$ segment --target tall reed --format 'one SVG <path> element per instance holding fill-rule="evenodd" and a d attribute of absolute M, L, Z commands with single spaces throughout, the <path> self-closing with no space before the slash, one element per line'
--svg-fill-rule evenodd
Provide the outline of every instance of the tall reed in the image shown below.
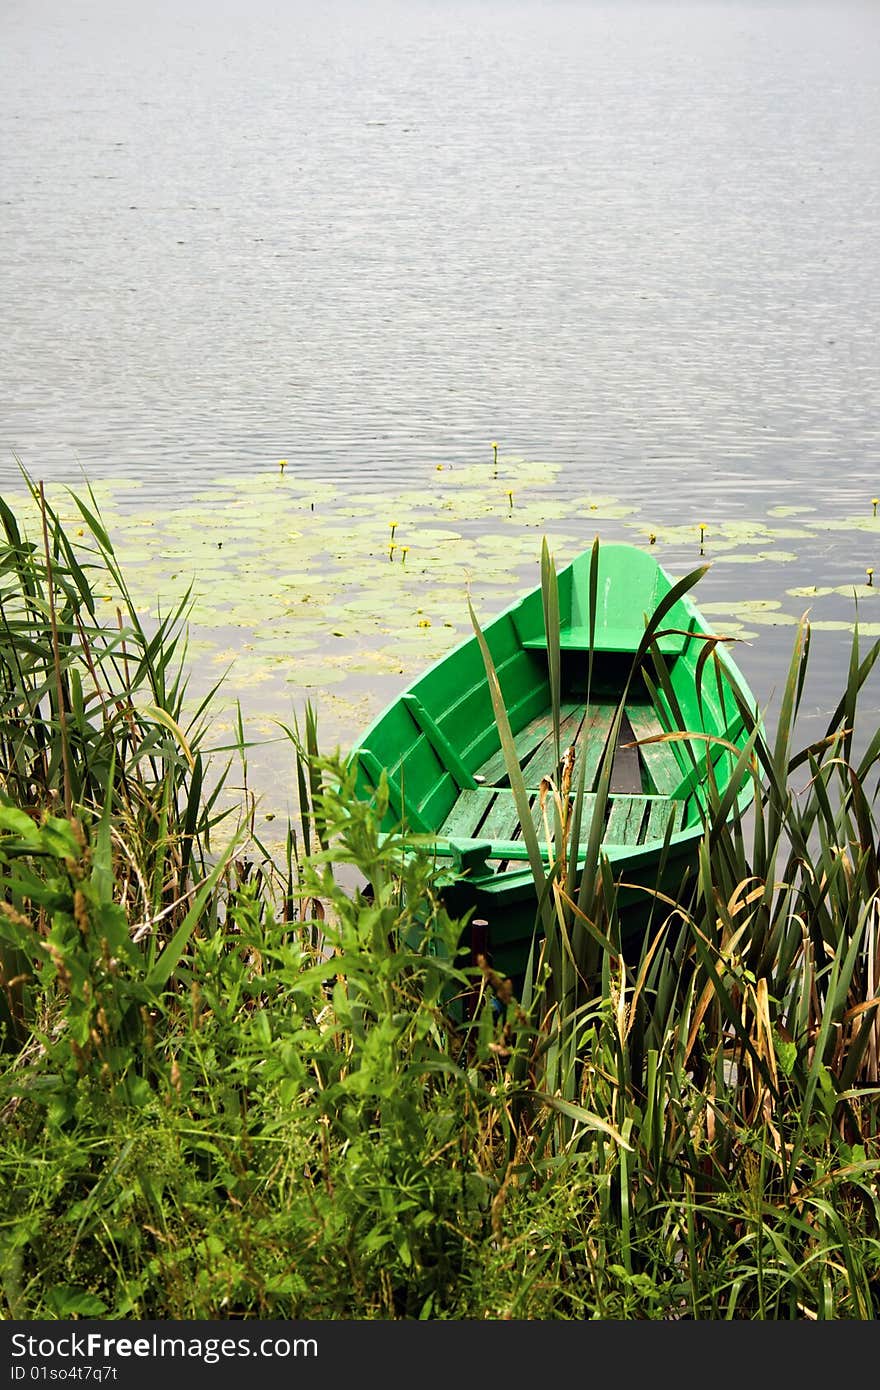
<path fill-rule="evenodd" d="M 24 475 L 33 502 L 32 539 L 8 504 L 0 498 L 3 543 L 0 547 L 0 804 L 19 808 L 36 822 L 46 813 L 78 826 L 112 812 L 107 823 L 117 895 L 137 939 L 148 938 L 157 952 L 185 917 L 197 884 L 210 872 L 214 828 L 230 814 L 219 806 L 225 771 L 206 782 L 203 747 L 212 690 L 187 714 L 187 595 L 148 630 L 141 619 L 92 494 L 72 497 L 82 523 L 76 543 L 42 488 Z M 7 996 L 6 1011 L 21 1032 L 22 997 L 20 984 Z M 7 950 L 1 958 L 5 981 L 22 975 Z"/>
<path fill-rule="evenodd" d="M 0 1312 L 9 1318 L 239 1318 L 876 1319 L 880 1312 L 877 836 L 874 810 L 880 733 L 857 755 L 853 735 L 859 695 L 878 655 L 854 642 L 846 688 L 823 739 L 795 752 L 792 731 L 803 690 L 810 629 L 800 627 L 774 740 L 745 703 L 746 732 L 731 765 L 734 780 L 756 791 L 751 821 L 730 815 L 733 792 L 706 781 L 700 856 L 691 887 L 677 898 L 657 888 L 641 943 L 623 950 L 622 889 L 601 847 L 601 823 L 567 823 L 585 792 L 565 787 L 565 758 L 544 800 L 557 849 L 536 877 L 536 918 L 550 946 L 519 1001 L 458 956 L 463 924 L 449 919 L 433 854 L 403 829 L 387 834 L 388 781 L 363 800 L 347 759 L 320 756 L 315 711 L 288 727 L 303 824 L 276 864 L 242 855 L 234 833 L 218 846 L 219 803 L 207 758 L 207 705 L 186 717 L 184 608 L 147 630 L 141 625 L 93 499 L 77 503 L 89 549 L 84 559 L 37 488 L 35 542 L 6 507 L 0 572 L 3 727 L 0 737 L 0 939 L 16 1046 L 0 1056 Z M 647 629 L 641 659 L 659 693 L 669 680 L 655 640 L 663 614 Z M 544 552 L 545 614 L 552 629 L 554 570 Z M 478 1006 L 463 1022 L 449 1001 L 477 992 Z M 370 890 L 343 887 L 337 863 L 369 882 Z M 99 607 L 109 577 L 119 596 L 115 610 Z M 609 743 L 595 795 L 607 800 Z M 706 649 L 704 679 L 713 679 L 715 651 Z"/>
<path fill-rule="evenodd" d="M 539 1064 L 541 1094 L 555 1094 L 559 1116 L 547 1140 L 547 1153 L 605 1149 L 609 1179 L 590 1246 L 592 1277 L 613 1258 L 629 1276 L 650 1273 L 684 1262 L 688 1272 L 685 1316 L 809 1316 L 876 1316 L 880 1254 L 876 1177 L 880 1161 L 880 920 L 875 803 L 880 754 L 880 731 L 873 734 L 860 758 L 852 753 L 858 695 L 877 660 L 880 642 L 862 654 L 856 626 L 846 687 L 822 738 L 795 752 L 792 737 L 805 683 L 810 631 L 805 619 L 798 627 L 773 741 L 751 703 L 734 690 L 745 730 L 741 746 L 730 751 L 731 782 L 720 790 L 707 759 L 698 864 L 690 889 L 676 900 L 656 888 L 648 927 L 636 947 L 622 947 L 618 892 L 627 885 L 604 855 L 601 843 L 614 745 L 626 698 L 624 690 L 600 766 L 592 821 L 581 834 L 582 780 L 572 801 L 567 786 L 546 788 L 552 810 L 550 863 L 545 866 L 535 843 L 536 937 L 544 936 L 545 982 L 527 978 L 524 995 L 536 999 L 541 1026 L 528 1066 Z M 650 664 L 649 689 L 673 700 L 670 676 L 654 635 L 674 599 L 700 577 L 700 570 L 681 581 L 649 621 L 632 669 Z M 558 626 L 554 568 L 545 545 L 542 569 L 554 722 L 558 721 Z M 619 1151 L 578 1122 L 577 1106 L 606 1118 L 632 1146 Z M 509 727 L 502 716 L 498 724 L 512 788 L 524 782 Z M 698 680 L 718 677 L 713 642 L 700 659 Z M 750 817 L 735 814 L 744 784 L 755 792 Z M 810 1265 L 828 1261 L 818 1305 Z M 715 1285 L 700 1276 L 708 1264 L 730 1272 Z M 481 641 L 492 690 L 495 686 L 488 648 Z"/>

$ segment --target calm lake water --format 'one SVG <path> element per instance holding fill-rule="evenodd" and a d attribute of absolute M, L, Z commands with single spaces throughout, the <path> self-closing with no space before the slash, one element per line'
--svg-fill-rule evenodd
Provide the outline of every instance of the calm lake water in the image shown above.
<path fill-rule="evenodd" d="M 572 505 L 568 534 L 634 539 L 631 528 L 707 522 L 709 570 L 697 599 L 771 601 L 790 620 L 810 604 L 790 589 L 859 585 L 880 559 L 871 499 L 878 494 L 880 343 L 880 7 L 868 0 L 798 3 L 533 0 L 289 0 L 160 0 L 147 6 L 98 0 L 5 0 L 0 15 L 0 216 L 4 314 L 0 378 L 0 484 L 5 494 L 20 484 L 16 456 L 46 485 L 140 484 L 123 495 L 128 513 L 160 524 L 184 516 L 219 479 L 261 477 L 285 458 L 288 476 L 338 488 L 331 505 L 372 497 L 383 529 L 400 496 L 435 489 L 440 472 L 492 464 L 492 450 L 548 465 L 546 496 Z M 276 665 L 256 690 L 228 687 L 260 730 L 309 695 L 342 700 L 326 725 L 344 743 L 419 666 L 415 650 L 380 677 L 354 672 L 328 691 Z M 764 625 L 736 657 L 769 712 L 789 661 L 791 625 Z M 808 716 L 817 721 L 836 697 L 848 656 L 848 632 L 817 630 Z M 730 565 L 710 548 L 713 529 L 755 519 L 783 529 L 789 508 L 810 519 L 802 535 L 756 543 Z M 699 562 L 695 543 L 670 532 L 657 551 L 674 574 Z M 851 596 L 822 594 L 813 615 L 835 624 L 853 617 Z M 598 493 L 629 506 L 629 518 L 584 514 L 576 500 Z M 253 637 L 240 613 L 225 633 L 232 654 Z M 532 575 L 511 559 L 511 599 Z M 254 774 L 278 788 L 270 752 Z M 880 605 L 866 592 L 859 613 L 877 623 Z M 204 587 L 223 591 L 229 577 L 212 570 Z M 219 538 L 230 523 L 219 506 L 212 517 Z M 268 570 L 281 560 L 262 546 Z"/>

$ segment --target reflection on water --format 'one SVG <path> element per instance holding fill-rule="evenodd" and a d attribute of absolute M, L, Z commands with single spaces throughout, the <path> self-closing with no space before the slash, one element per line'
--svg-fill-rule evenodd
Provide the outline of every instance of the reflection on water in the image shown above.
<path fill-rule="evenodd" d="M 193 515 L 205 490 L 228 475 L 261 474 L 285 457 L 292 475 L 373 500 L 378 520 L 403 490 L 432 494 L 443 471 L 491 465 L 491 444 L 554 469 L 549 495 L 570 511 L 565 529 L 589 545 L 596 530 L 611 540 L 627 529 L 771 520 L 772 510 L 803 505 L 829 521 L 865 516 L 877 491 L 878 184 L 880 11 L 870 3 L 592 3 L 467 0 L 279 5 L 270 0 L 165 0 L 149 7 L 19 0 L 0 19 L 4 351 L 0 363 L 0 484 L 17 484 L 16 456 L 48 483 L 79 485 L 82 476 L 139 482 L 136 508 L 150 518 Z M 793 612 L 787 589 L 857 584 L 880 558 L 873 530 L 839 530 L 769 543 L 764 561 L 706 549 L 715 564 L 699 588 L 707 601 L 777 600 Z M 761 699 L 782 685 L 791 642 L 786 627 L 763 628 L 738 658 Z M 820 711 L 837 691 L 847 660 L 846 633 L 816 632 L 812 707 Z M 239 693 L 255 721 L 286 717 L 303 693 L 271 667 L 260 684 Z M 334 734 L 402 679 L 393 671 L 377 682 L 349 670 Z M 681 573 L 699 559 L 685 539 L 664 542 L 663 563 Z M 591 494 L 616 497 L 630 517 L 591 518 L 581 504 Z M 234 524 L 221 502 L 205 524 L 233 544 Z M 822 621 L 848 621 L 852 604 L 822 597 Z M 296 558 L 280 541 L 262 555 L 269 570 Z M 241 652 L 260 633 L 232 625 L 228 648 Z M 532 582 L 521 549 L 509 563 L 515 586 Z M 510 535 L 510 518 L 481 517 L 484 531 Z M 221 589 L 228 578 L 214 570 L 203 582 Z M 465 624 L 464 603 L 445 620 Z"/>

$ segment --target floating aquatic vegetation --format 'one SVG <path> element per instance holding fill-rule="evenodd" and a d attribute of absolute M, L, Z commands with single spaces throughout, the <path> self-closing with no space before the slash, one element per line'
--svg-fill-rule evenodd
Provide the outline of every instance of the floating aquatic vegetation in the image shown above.
<path fill-rule="evenodd" d="M 346 678 L 345 671 L 325 661 L 318 661 L 311 663 L 297 661 L 291 665 L 286 679 L 288 684 L 306 688 L 317 688 L 342 683 Z"/>
<path fill-rule="evenodd" d="M 835 620 L 815 619 L 811 618 L 810 623 L 811 629 L 815 631 L 842 631 L 852 632 L 855 623 L 842 620 Z M 859 623 L 859 631 L 862 636 L 880 635 L 880 623 Z"/>
<path fill-rule="evenodd" d="M 437 484 L 439 488 L 470 488 L 479 490 L 500 482 L 502 487 L 511 486 L 518 487 L 543 485 L 551 488 L 557 481 L 561 470 L 561 465 L 507 454 L 499 457 L 495 465 L 491 459 L 481 463 L 458 465 L 444 469 L 442 477 Z"/>
<path fill-rule="evenodd" d="M 764 563 L 781 563 L 796 562 L 798 557 L 794 552 L 779 550 L 781 551 L 763 551 L 753 554 L 722 554 L 717 557 L 718 562 L 747 564 Z"/>
<path fill-rule="evenodd" d="M 810 505 L 798 505 L 779 505 L 769 508 L 767 514 L 771 516 L 782 518 L 797 515 L 815 512 L 816 508 Z"/>
<path fill-rule="evenodd" d="M 814 530 L 825 531 L 858 531 L 871 532 L 880 538 L 880 518 L 870 512 L 868 515 L 853 516 L 844 518 L 837 518 L 825 516 L 805 520 L 804 524 Z"/>
<path fill-rule="evenodd" d="M 723 601 L 700 602 L 701 611 L 707 615 L 732 614 L 735 619 L 762 625 L 792 625 L 800 621 L 798 617 L 782 611 L 782 606 L 780 600 L 758 599 L 732 599 Z"/>
<path fill-rule="evenodd" d="M 626 504 L 616 497 L 604 495 L 589 495 L 585 497 L 575 498 L 561 515 L 582 515 L 592 521 L 621 519 L 637 514 L 637 506 Z"/>
<path fill-rule="evenodd" d="M 315 633 L 300 633 L 287 630 L 283 634 L 273 635 L 255 634 L 254 647 L 262 657 L 272 657 L 289 658 L 294 655 L 302 655 L 308 653 L 317 653 L 321 647 Z"/>
<path fill-rule="evenodd" d="M 700 609 L 703 613 L 712 614 L 734 612 L 738 614 L 766 613 L 780 610 L 782 606 L 780 600 L 770 599 L 744 599 L 740 600 L 732 598 L 728 600 L 701 601 Z"/>
<path fill-rule="evenodd" d="M 670 569 L 712 561 L 716 588 L 733 589 L 740 577 L 723 579 L 724 563 L 749 566 L 749 588 L 755 590 L 752 569 L 801 565 L 792 578 L 804 577 L 803 554 L 815 551 L 825 533 L 880 534 L 880 519 L 870 505 L 853 518 L 818 515 L 807 504 L 774 506 L 764 517 L 727 519 L 704 512 L 701 518 L 665 525 L 641 507 L 601 491 L 566 497 L 562 467 L 487 448 L 485 461 L 427 470 L 424 485 L 390 493 L 300 477 L 291 464 L 223 474 L 182 508 L 146 515 L 138 500 L 140 480 L 102 481 L 93 488 L 141 614 L 165 612 L 191 588 L 195 680 L 208 684 L 227 666 L 230 690 L 260 688 L 263 707 L 280 708 L 299 690 L 319 691 L 327 736 L 344 738 L 381 703 L 384 682 L 390 690 L 469 635 L 468 595 L 479 613 L 492 616 L 533 583 L 540 556 L 535 531 L 542 531 L 560 564 L 587 548 L 599 532 L 604 541 L 631 539 L 669 554 Z M 790 587 L 788 598 L 822 602 L 816 631 L 845 631 L 853 626 L 839 613 L 841 599 L 874 597 L 880 588 L 863 580 L 871 554 L 859 559 L 858 584 L 842 585 L 817 556 L 814 587 Z M 752 642 L 760 629 L 798 621 L 776 600 L 733 600 L 701 604 L 727 636 Z M 71 539 L 81 528 L 74 500 L 61 488 L 55 504 L 72 522 Z M 370 692 L 348 704 L 343 696 L 360 681 Z M 109 605 L 120 597 L 109 591 L 100 596 Z M 82 535 L 84 559 L 88 560 L 87 535 Z"/>
<path fill-rule="evenodd" d="M 849 598 L 855 596 L 861 599 L 870 599 L 879 594 L 880 589 L 865 583 L 855 583 L 850 585 L 824 586 L 810 586 L 796 587 L 785 591 L 788 595 L 799 597 L 825 597 L 831 595 L 838 595 Z"/>
<path fill-rule="evenodd" d="M 762 522 L 753 520 L 739 520 L 678 523 L 668 526 L 652 525 L 649 533 L 654 535 L 656 543 L 686 547 L 695 545 L 698 550 L 700 545 L 711 552 L 726 552 L 739 547 L 764 546 L 769 542 L 775 544 L 783 540 L 809 539 L 813 533 L 802 528 L 769 526 Z M 645 537 L 645 527 L 642 521 L 630 529 Z"/>
<path fill-rule="evenodd" d="M 263 685 L 271 680 L 273 673 L 265 667 L 264 663 L 248 659 L 240 654 L 235 657 L 234 674 L 234 682 L 236 690 Z"/>

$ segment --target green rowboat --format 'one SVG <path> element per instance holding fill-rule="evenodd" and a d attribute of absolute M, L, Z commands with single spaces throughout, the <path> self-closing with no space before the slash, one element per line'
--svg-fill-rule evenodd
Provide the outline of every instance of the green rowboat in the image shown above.
<path fill-rule="evenodd" d="M 513 737 L 526 802 L 511 783 L 511 753 L 503 747 L 483 651 L 476 633 L 421 675 L 371 725 L 356 746 L 359 791 L 369 795 L 386 775 L 389 794 L 388 829 L 400 822 L 448 862 L 456 877 L 444 895 L 450 912 L 480 921 L 480 948 L 487 932 L 494 968 L 521 977 L 533 938 L 539 908 L 528 838 L 537 843 L 545 872 L 557 856 L 553 826 L 554 787 L 572 804 L 580 777 L 585 792 L 577 856 L 584 859 L 594 815 L 602 815 L 601 850 L 618 882 L 621 917 L 634 932 L 656 890 L 676 894 L 695 866 L 711 787 L 723 796 L 758 717 L 755 700 L 731 657 L 687 593 L 703 569 L 676 584 L 649 552 L 630 545 L 596 545 L 557 574 L 558 618 L 548 640 L 547 590 L 539 587 L 510 606 L 482 630 Z M 743 814 L 754 796 L 753 781 L 746 775 L 730 802 L 730 816 Z M 525 837 L 519 810 L 526 803 L 537 837 Z"/>

